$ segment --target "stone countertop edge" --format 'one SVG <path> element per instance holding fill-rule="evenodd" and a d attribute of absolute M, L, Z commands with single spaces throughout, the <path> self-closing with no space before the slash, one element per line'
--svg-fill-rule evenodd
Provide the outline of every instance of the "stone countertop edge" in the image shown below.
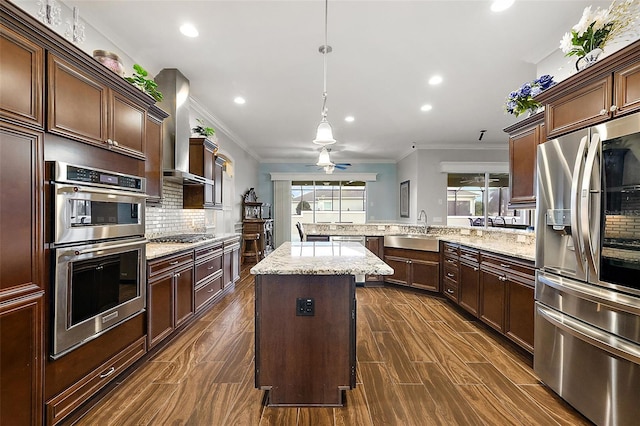
<path fill-rule="evenodd" d="M 292 243 L 301 247 L 311 247 L 318 245 L 325 247 L 358 247 L 364 255 L 345 255 L 291 256 L 292 242 L 285 242 L 264 259 L 250 269 L 252 275 L 393 275 L 393 269 L 368 250 L 358 243 L 317 243 L 311 242 L 299 243 Z"/>
<path fill-rule="evenodd" d="M 217 235 L 212 239 L 205 240 L 192 243 L 156 243 L 150 242 L 146 244 L 146 261 L 151 260 L 187 250 L 194 249 L 200 246 L 219 243 L 238 238 L 242 238 L 240 233 L 226 233 Z"/>

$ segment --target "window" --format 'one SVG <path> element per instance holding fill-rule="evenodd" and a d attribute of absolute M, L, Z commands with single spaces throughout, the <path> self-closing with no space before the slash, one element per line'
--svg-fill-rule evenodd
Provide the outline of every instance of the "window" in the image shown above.
<path fill-rule="evenodd" d="M 528 215 L 522 215 L 520 210 L 509 210 L 508 205 L 510 200 L 509 181 L 509 175 L 505 173 L 448 173 L 447 198 L 448 214 L 447 225 L 476 226 L 484 226 L 485 220 L 489 226 L 527 227 Z"/>
<path fill-rule="evenodd" d="M 291 190 L 291 207 L 293 235 L 298 235 L 294 227 L 296 222 L 307 223 L 366 223 L 366 184 L 362 181 L 292 181 Z"/>

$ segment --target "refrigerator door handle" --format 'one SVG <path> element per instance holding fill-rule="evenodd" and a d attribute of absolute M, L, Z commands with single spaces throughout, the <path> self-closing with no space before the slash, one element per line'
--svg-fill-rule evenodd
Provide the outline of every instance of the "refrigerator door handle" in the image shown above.
<path fill-rule="evenodd" d="M 598 265 L 596 257 L 596 250 L 593 244 L 593 240 L 590 227 L 591 213 L 590 209 L 591 199 L 591 183 L 594 166 L 596 162 L 596 157 L 599 152 L 600 146 L 600 134 L 594 133 L 592 137 L 587 156 L 585 166 L 580 193 L 580 211 L 581 231 L 583 242 L 583 247 L 586 252 L 586 257 L 591 267 L 592 272 L 596 275 L 591 279 L 597 279 L 598 275 Z"/>
<path fill-rule="evenodd" d="M 536 302 L 536 313 L 556 327 L 587 343 L 592 345 L 608 353 L 622 358 L 633 363 L 640 364 L 640 350 L 634 345 L 628 343 L 624 340 L 605 332 L 586 323 L 581 322 L 559 312 L 549 310 Z"/>
<path fill-rule="evenodd" d="M 579 209 L 580 207 L 579 199 L 580 189 L 580 177 L 582 173 L 584 153 L 587 149 L 588 136 L 584 136 L 580 142 L 578 153 L 574 167 L 572 183 L 571 184 L 571 230 L 572 228 L 571 236 L 574 244 L 577 263 L 576 264 L 577 268 L 585 272 L 584 267 L 586 260 L 586 256 L 583 241 L 580 235 L 581 231 L 580 225 L 581 225 Z"/>

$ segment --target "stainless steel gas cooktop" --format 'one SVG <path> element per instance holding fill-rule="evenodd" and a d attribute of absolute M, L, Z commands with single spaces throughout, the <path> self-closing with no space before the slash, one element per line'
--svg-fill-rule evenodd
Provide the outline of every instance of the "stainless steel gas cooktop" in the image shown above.
<path fill-rule="evenodd" d="M 180 234 L 164 236 L 150 239 L 149 241 L 153 243 L 193 243 L 206 240 L 213 239 L 215 236 L 212 234 L 196 233 L 190 234 Z"/>

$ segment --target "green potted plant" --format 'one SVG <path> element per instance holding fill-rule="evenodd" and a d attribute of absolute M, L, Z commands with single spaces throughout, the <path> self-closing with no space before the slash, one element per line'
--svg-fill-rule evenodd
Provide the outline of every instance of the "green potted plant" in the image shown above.
<path fill-rule="evenodd" d="M 206 138 L 210 138 L 215 134 L 215 130 L 211 127 L 206 126 L 203 120 L 201 119 L 196 119 L 198 125 L 194 127 L 191 129 L 194 135 L 195 134 Z"/>
<path fill-rule="evenodd" d="M 143 67 L 138 64 L 134 64 L 133 67 L 135 71 L 132 77 L 125 77 L 125 80 L 137 87 L 139 89 L 148 94 L 152 97 L 159 102 L 163 100 L 163 96 L 161 92 L 157 90 L 157 83 L 152 79 L 147 78 L 148 73 Z"/>

